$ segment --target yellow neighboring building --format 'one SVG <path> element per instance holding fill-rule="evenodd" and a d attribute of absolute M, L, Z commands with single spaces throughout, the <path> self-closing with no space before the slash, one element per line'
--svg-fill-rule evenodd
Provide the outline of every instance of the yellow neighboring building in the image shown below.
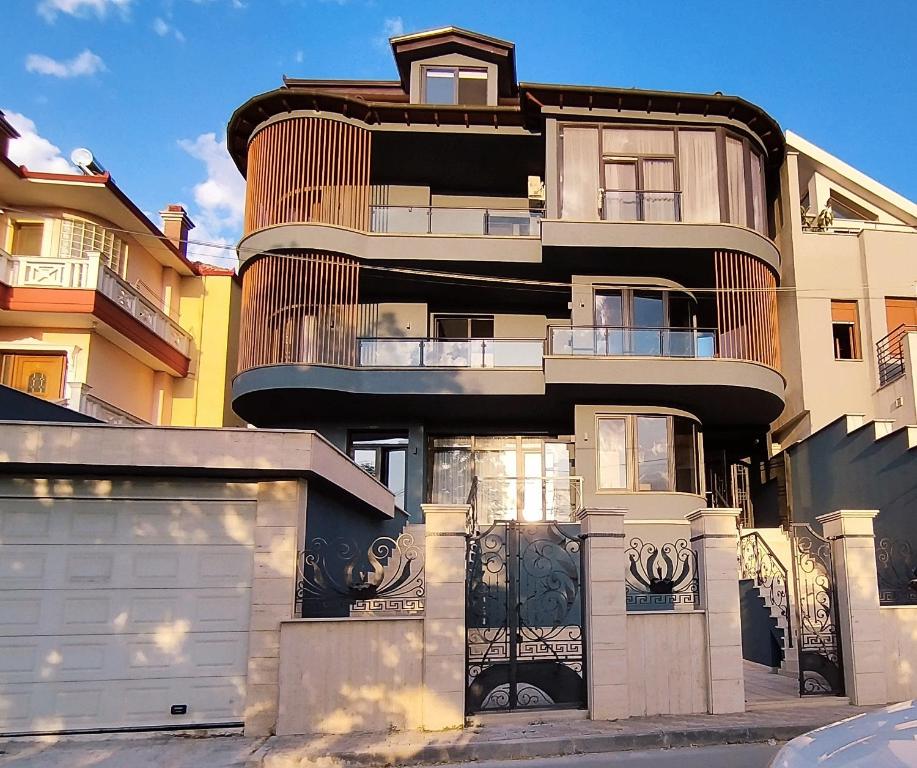
<path fill-rule="evenodd" d="M 7 157 L 8 143 L 18 135 L 0 112 L 0 383 L 108 422 L 184 426 L 239 425 L 230 405 L 228 382 L 236 361 L 240 289 L 235 272 L 188 260 L 187 235 L 193 225 L 181 205 L 169 205 L 162 212 L 162 233 L 115 184 L 108 173 L 59 174 L 35 172 L 13 164 Z"/>

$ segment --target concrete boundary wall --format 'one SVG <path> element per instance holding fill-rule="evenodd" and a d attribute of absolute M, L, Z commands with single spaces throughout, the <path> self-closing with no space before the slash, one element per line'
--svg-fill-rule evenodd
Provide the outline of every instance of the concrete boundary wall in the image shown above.
<path fill-rule="evenodd" d="M 315 733 L 339 735 L 356 732 L 378 732 L 420 729 L 422 722 L 424 621 L 422 617 L 383 617 L 366 616 L 337 619 L 301 619 L 282 622 L 280 626 L 280 691 L 276 735 L 293 735 Z"/>
<path fill-rule="evenodd" d="M 627 661 L 629 712 L 631 716 L 645 716 L 708 713 L 706 634 L 704 611 L 685 612 L 663 612 L 631 613 L 627 614 Z"/>
<path fill-rule="evenodd" d="M 884 644 L 884 655 L 887 681 L 888 701 L 894 702 L 917 699 L 917 605 L 911 606 L 884 606 L 880 607 L 881 628 Z"/>

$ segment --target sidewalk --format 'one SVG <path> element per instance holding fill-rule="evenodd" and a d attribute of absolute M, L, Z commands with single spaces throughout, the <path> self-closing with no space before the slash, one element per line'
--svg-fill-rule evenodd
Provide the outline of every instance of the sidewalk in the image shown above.
<path fill-rule="evenodd" d="M 0 741 L 0 766 L 28 766 L 32 768 L 128 768 L 146 765 L 168 768 L 304 768 L 311 766 L 326 768 L 343 765 L 386 766 L 557 756 L 575 754 L 672 747 L 787 740 L 805 731 L 870 709 L 822 700 L 814 705 L 796 700 L 787 706 L 731 715 L 707 715 L 634 718 L 624 721 L 561 720 L 541 723 L 536 712 L 527 723 L 514 716 L 514 724 L 494 724 L 498 716 L 488 719 L 487 724 L 456 731 L 431 733 L 401 732 L 384 735 L 356 734 L 344 736 L 247 738 L 240 736 L 188 736 L 74 737 L 55 739 L 19 739 Z"/>

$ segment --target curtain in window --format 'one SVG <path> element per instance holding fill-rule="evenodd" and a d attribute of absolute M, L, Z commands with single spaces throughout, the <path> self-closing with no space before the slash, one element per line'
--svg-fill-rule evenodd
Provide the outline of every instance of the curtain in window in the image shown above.
<path fill-rule="evenodd" d="M 674 166 L 674 160 L 656 158 L 643 160 L 643 220 L 653 222 L 676 221 Z"/>
<path fill-rule="evenodd" d="M 603 210 L 603 218 L 608 221 L 635 221 L 639 219 L 637 185 L 636 163 L 632 161 L 606 162 L 604 166 L 604 186 L 605 190 Z"/>
<path fill-rule="evenodd" d="M 729 221 L 734 224 L 747 225 L 746 193 L 744 163 L 744 143 L 740 140 L 727 137 L 726 142 L 727 176 L 729 203 Z"/>
<path fill-rule="evenodd" d="M 628 484 L 625 418 L 603 418 L 598 421 L 598 488 L 603 489 L 615 489 L 626 488 Z"/>
<path fill-rule="evenodd" d="M 670 129 L 606 128 L 603 133 L 603 150 L 604 154 L 629 155 L 674 155 L 674 132 Z"/>
<path fill-rule="evenodd" d="M 720 208 L 716 144 L 716 134 L 712 131 L 701 131 L 679 130 L 679 159 L 682 195 L 681 206 L 683 222 L 720 222 Z"/>
<path fill-rule="evenodd" d="M 565 127 L 563 131 L 562 186 L 561 216 L 566 219 L 583 220 L 594 220 L 598 219 L 599 162 L 598 132 L 596 128 Z"/>
<path fill-rule="evenodd" d="M 466 504 L 471 488 L 472 466 L 472 455 L 470 449 L 454 448 L 438 448 L 433 451 L 432 484 L 432 504 Z"/>
<path fill-rule="evenodd" d="M 759 233 L 767 235 L 767 228 L 764 177 L 763 162 L 762 158 L 758 153 L 753 151 L 751 157 L 751 182 L 754 214 L 755 218 L 754 227 Z"/>

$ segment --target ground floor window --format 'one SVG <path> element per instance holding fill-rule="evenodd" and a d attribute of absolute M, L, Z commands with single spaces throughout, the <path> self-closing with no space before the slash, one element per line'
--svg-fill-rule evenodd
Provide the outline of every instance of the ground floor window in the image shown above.
<path fill-rule="evenodd" d="M 570 520 L 578 502 L 578 487 L 573 469 L 573 441 L 555 437 L 531 436 L 464 436 L 433 438 L 431 449 L 431 502 L 441 504 L 466 504 L 473 495 L 478 522 L 484 524 L 498 520 Z"/>
<path fill-rule="evenodd" d="M 641 491 L 699 493 L 698 433 L 697 424 L 689 418 L 666 415 L 621 415 L 599 415 L 597 422 L 597 490 L 602 491 L 628 490 Z"/>
<path fill-rule="evenodd" d="M 395 496 L 395 503 L 398 508 L 405 509 L 406 464 L 408 440 L 407 434 L 391 433 L 353 433 L 350 440 L 350 454 L 354 462 L 389 488 Z"/>

